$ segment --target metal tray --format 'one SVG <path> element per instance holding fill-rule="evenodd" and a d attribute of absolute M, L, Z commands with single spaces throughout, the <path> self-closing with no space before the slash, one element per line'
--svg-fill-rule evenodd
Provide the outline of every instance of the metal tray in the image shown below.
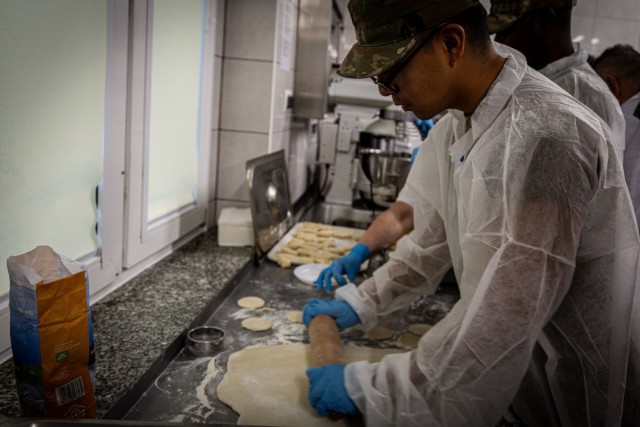
<path fill-rule="evenodd" d="M 307 223 L 303 222 L 299 222 L 290 229 L 267 254 L 267 259 L 274 262 L 278 262 L 275 255 L 279 253 L 283 246 L 285 246 L 293 239 L 295 234 Z M 356 243 L 358 238 L 364 234 L 364 230 L 349 227 L 333 226 L 322 224 L 323 226 L 328 227 L 337 232 L 348 232 L 354 235 L 355 239 L 349 239 L 333 238 L 334 241 L 337 247 L 349 247 Z M 366 264 L 362 269 L 367 269 Z"/>
<path fill-rule="evenodd" d="M 294 224 L 292 209 L 289 192 L 289 185 L 286 164 L 283 149 L 274 153 L 249 160 L 246 164 L 252 219 L 256 252 L 258 257 L 262 257 Z"/>

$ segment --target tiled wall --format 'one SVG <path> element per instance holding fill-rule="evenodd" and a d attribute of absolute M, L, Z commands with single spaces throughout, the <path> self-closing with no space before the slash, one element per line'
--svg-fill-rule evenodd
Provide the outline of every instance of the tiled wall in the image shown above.
<path fill-rule="evenodd" d="M 640 45 L 640 0 L 578 0 L 577 5 L 574 9 L 572 17 L 572 35 L 581 39 L 580 43 L 591 54 L 597 56 L 606 48 L 618 43 L 627 43 L 638 49 Z"/>
<path fill-rule="evenodd" d="M 305 168 L 308 152 L 314 148 L 308 143 L 306 122 L 297 122 L 292 118 L 291 109 L 286 109 L 286 93 L 293 93 L 295 58 L 295 48 L 298 8 L 298 0 L 218 0 L 224 10 L 217 16 L 224 17 L 224 41 L 215 59 L 223 71 L 220 87 L 219 121 L 213 135 L 218 145 L 214 150 L 218 154 L 212 157 L 212 185 L 209 224 L 215 224 L 221 209 L 231 206 L 249 207 L 249 198 L 245 170 L 246 160 L 283 149 L 286 153 L 292 190 L 294 181 L 298 187 Z M 281 61 L 284 42 L 289 42 L 290 62 Z M 290 37 L 284 37 L 284 30 L 288 26 Z M 291 195 L 293 200 L 299 195 L 295 192 Z"/>
<path fill-rule="evenodd" d="M 213 107 L 212 132 L 211 138 L 212 146 L 210 151 L 208 213 L 207 223 L 211 226 L 216 224 L 216 204 L 217 182 L 218 169 L 219 147 L 220 123 L 220 97 L 222 85 L 221 78 L 214 80 Z M 223 59 L 224 46 L 225 10 L 225 0 L 214 0 L 215 4 L 215 23 L 210 27 L 215 28 L 216 33 L 215 37 L 216 43 L 215 47 L 214 72 L 216 76 L 221 76 Z"/>
<path fill-rule="evenodd" d="M 599 55 L 604 49 L 618 43 L 624 43 L 632 45 L 636 49 L 640 49 L 640 0 L 577 0 L 577 4 L 574 8 L 572 15 L 572 35 L 574 40 L 578 41 L 587 52 L 595 56 Z M 486 9 L 490 10 L 490 0 L 480 0 Z"/>

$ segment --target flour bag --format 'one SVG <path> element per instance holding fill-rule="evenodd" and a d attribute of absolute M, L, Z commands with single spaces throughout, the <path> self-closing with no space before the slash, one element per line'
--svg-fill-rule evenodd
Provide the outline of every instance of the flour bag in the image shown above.
<path fill-rule="evenodd" d="M 22 415 L 64 418 L 96 418 L 94 393 L 95 375 L 95 358 L 91 315 L 88 298 L 88 276 L 83 266 L 60 255 L 48 246 L 39 246 L 35 249 L 22 255 L 8 257 L 7 264 L 10 281 L 10 332 L 17 387 Z"/>

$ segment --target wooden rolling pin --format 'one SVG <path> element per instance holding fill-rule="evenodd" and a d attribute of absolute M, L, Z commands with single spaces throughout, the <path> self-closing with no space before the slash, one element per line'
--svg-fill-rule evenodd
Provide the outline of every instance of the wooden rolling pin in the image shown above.
<path fill-rule="evenodd" d="M 327 315 L 320 315 L 312 319 L 310 323 L 308 332 L 309 336 L 311 352 L 311 367 L 317 367 L 324 366 L 331 363 L 344 364 L 344 357 L 343 350 L 340 338 L 334 319 Z"/>
<path fill-rule="evenodd" d="M 311 320 L 308 331 L 309 335 L 311 358 L 311 367 L 318 367 L 333 363 L 340 364 L 345 364 L 343 349 L 337 328 L 333 318 L 327 315 L 319 315 Z M 337 412 L 331 412 L 331 417 L 335 419 L 343 418 L 345 415 Z"/>

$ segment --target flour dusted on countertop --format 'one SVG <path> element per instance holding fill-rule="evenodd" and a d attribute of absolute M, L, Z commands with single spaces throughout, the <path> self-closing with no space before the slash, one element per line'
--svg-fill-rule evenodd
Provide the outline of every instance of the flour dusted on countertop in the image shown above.
<path fill-rule="evenodd" d="M 205 377 L 196 389 L 196 394 L 198 398 L 204 407 L 209 408 L 213 412 L 214 410 L 208 398 L 205 390 L 207 385 L 211 382 L 220 371 L 217 366 L 217 355 L 216 357 L 212 357 L 207 366 L 207 372 Z"/>
<path fill-rule="evenodd" d="M 221 378 L 224 372 L 218 365 L 219 354 L 213 357 L 200 357 L 193 359 L 185 359 L 173 365 L 171 369 L 162 373 L 155 381 L 155 387 L 162 391 L 163 395 L 171 397 L 172 403 L 165 408 L 166 412 L 158 413 L 154 420 L 166 422 L 201 423 L 208 423 L 213 422 L 218 412 L 214 386 Z"/>
<path fill-rule="evenodd" d="M 290 310 L 274 310 L 276 311 L 264 313 L 261 317 L 271 321 L 271 328 L 268 335 L 257 336 L 257 334 L 253 334 L 249 337 L 238 336 L 242 343 L 247 342 L 243 346 L 259 344 L 271 345 L 297 343 L 302 342 L 306 337 L 306 328 L 303 323 L 295 323 L 289 319 Z M 245 309 L 240 309 L 228 316 L 235 321 L 241 320 L 243 321 L 256 315 L 255 310 Z"/>

